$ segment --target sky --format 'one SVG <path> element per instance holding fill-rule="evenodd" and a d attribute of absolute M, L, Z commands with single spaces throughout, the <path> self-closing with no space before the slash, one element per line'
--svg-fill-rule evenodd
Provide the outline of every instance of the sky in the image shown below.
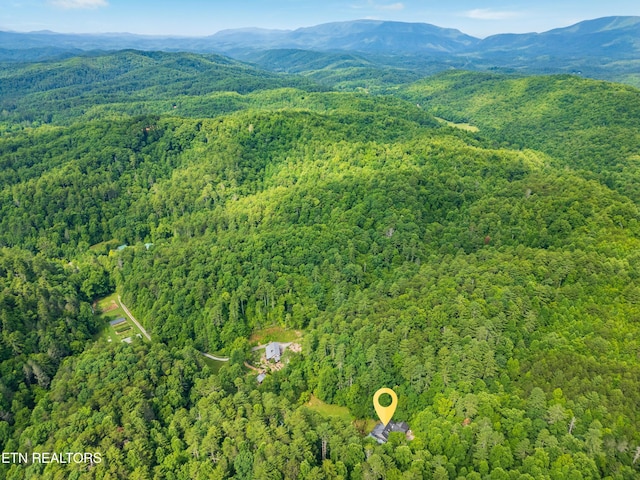
<path fill-rule="evenodd" d="M 570 25 L 583 20 L 612 15 L 640 15 L 640 0 L 539 0 L 535 1 L 469 0 L 448 1 L 436 0 L 345 0 L 341 1 L 285 0 L 243 0 L 227 1 L 203 0 L 0 0 L 0 30 L 25 31 L 49 30 L 67 33 L 91 33 L 124 32 L 159 35 L 204 36 L 224 29 L 250 27 L 293 29 L 322 23 L 360 19 L 373 19 L 430 23 L 443 27 L 456 28 L 468 34 L 480 37 L 498 33 L 539 32 Z"/>

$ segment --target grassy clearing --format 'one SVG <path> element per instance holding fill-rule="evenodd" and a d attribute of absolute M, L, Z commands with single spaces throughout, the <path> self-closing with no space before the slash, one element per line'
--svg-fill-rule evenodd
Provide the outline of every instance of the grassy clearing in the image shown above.
<path fill-rule="evenodd" d="M 214 360 L 207 357 L 202 356 L 202 359 L 206 365 L 210 368 L 213 373 L 218 373 L 218 372 L 222 366 L 229 362 L 223 362 Z"/>
<path fill-rule="evenodd" d="M 251 343 L 264 344 L 274 341 L 285 343 L 294 341 L 301 338 L 301 332 L 294 330 L 285 329 L 279 326 L 272 326 L 264 329 L 256 330 L 251 336 L 249 340 Z"/>
<path fill-rule="evenodd" d="M 311 409 L 326 417 L 338 417 L 348 423 L 352 423 L 359 433 L 364 436 L 368 435 L 379 421 L 372 419 L 360 419 L 356 420 L 350 413 L 347 407 L 330 404 L 325 403 L 313 395 L 311 395 L 311 399 L 304 405 Z"/>
<path fill-rule="evenodd" d="M 117 292 L 97 301 L 97 311 L 103 320 L 103 324 L 101 329 L 95 337 L 95 341 L 106 342 L 119 342 L 128 337 L 135 338 L 138 334 L 142 336 L 142 334 L 136 325 L 132 322 L 119 305 L 117 299 Z M 109 322 L 118 318 L 125 318 L 126 322 L 113 327 L 109 325 Z"/>
<path fill-rule="evenodd" d="M 474 133 L 479 131 L 479 128 L 470 124 L 466 123 L 455 123 L 442 118 L 437 117 L 433 117 L 437 120 L 448 125 L 449 126 L 470 132 L 474 132 Z"/>
<path fill-rule="evenodd" d="M 330 417 L 331 416 L 340 418 L 349 423 L 354 421 L 354 417 L 350 413 L 347 407 L 337 406 L 339 405 L 328 404 L 322 401 L 313 395 L 312 395 L 310 400 L 305 405 L 309 408 L 319 413 L 324 416 Z"/>
<path fill-rule="evenodd" d="M 95 244 L 89 247 L 90 251 L 98 252 L 106 255 L 109 251 L 114 249 L 122 243 L 119 240 L 115 239 L 110 240 Z"/>
<path fill-rule="evenodd" d="M 117 298 L 117 293 L 114 293 L 104 298 L 97 301 L 97 307 L 104 317 L 108 316 L 116 318 L 121 316 L 125 316 L 124 312 L 118 303 Z"/>

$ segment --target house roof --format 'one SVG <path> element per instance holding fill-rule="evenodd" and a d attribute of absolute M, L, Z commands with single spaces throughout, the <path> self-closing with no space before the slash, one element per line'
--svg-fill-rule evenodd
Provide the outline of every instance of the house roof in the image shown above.
<path fill-rule="evenodd" d="M 389 432 L 399 432 L 406 433 L 409 429 L 409 425 L 405 422 L 390 422 L 385 429 L 385 430 L 389 429 Z"/>
<path fill-rule="evenodd" d="M 268 360 L 274 358 L 277 362 L 280 358 L 280 345 L 276 342 L 270 342 L 266 347 L 266 359 Z"/>
<path fill-rule="evenodd" d="M 127 321 L 125 319 L 124 317 L 120 317 L 116 319 L 109 322 L 111 326 L 115 326 L 123 323 Z"/>
<path fill-rule="evenodd" d="M 258 375 L 257 378 L 258 383 L 262 383 L 262 381 L 266 378 L 266 374 L 264 373 L 262 373 Z"/>
<path fill-rule="evenodd" d="M 390 422 L 385 426 L 381 423 L 376 424 L 373 430 L 369 435 L 378 441 L 378 443 L 385 443 L 388 441 L 388 437 L 391 432 L 400 432 L 406 434 L 409 430 L 409 425 L 405 422 Z"/>

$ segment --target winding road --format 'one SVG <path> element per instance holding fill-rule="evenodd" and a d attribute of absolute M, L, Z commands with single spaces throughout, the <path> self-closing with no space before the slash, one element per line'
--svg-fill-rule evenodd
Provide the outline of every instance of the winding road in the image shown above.
<path fill-rule="evenodd" d="M 151 342 L 151 336 L 144 328 L 135 318 L 128 309 L 123 303 L 119 294 L 118 297 L 118 301 L 123 310 L 126 314 L 131 320 L 140 330 L 145 337 Z M 204 356 L 213 360 L 223 362 L 228 362 L 230 358 L 226 357 L 219 357 L 203 352 L 199 352 Z"/>
<path fill-rule="evenodd" d="M 207 353 L 201 352 L 200 352 L 202 355 L 206 357 L 216 361 L 225 362 L 229 361 L 229 357 L 218 357 Z"/>

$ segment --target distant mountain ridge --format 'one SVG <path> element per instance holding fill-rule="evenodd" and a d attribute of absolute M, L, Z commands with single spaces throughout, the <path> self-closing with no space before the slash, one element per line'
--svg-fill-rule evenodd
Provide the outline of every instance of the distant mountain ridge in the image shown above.
<path fill-rule="evenodd" d="M 134 48 L 144 50 L 154 49 L 176 51 L 181 50 L 202 53 L 227 53 L 241 50 L 302 49 L 324 51 L 350 51 L 368 53 L 402 54 L 429 53 L 456 53 L 478 43 L 479 39 L 456 30 L 423 23 L 412 23 L 366 20 L 358 20 L 349 22 L 337 22 L 290 30 L 275 30 L 252 28 L 224 30 L 208 37 L 178 37 L 138 35 L 125 33 L 93 34 L 62 34 L 46 31 L 24 33 L 10 32 L 0 32 L 0 48 L 13 49 L 56 47 L 105 50 Z"/>
<path fill-rule="evenodd" d="M 627 83 L 640 87 L 640 74 L 637 65 L 640 60 L 640 16 L 614 16 L 590 20 L 540 33 L 500 34 L 481 39 L 466 34 L 458 30 L 429 24 L 370 20 L 328 23 L 294 30 L 275 30 L 252 28 L 224 30 L 207 37 L 148 36 L 131 34 L 60 34 L 46 31 L 26 33 L 0 32 L 0 62 L 40 61 L 77 55 L 79 51 L 132 49 L 154 51 L 224 54 L 239 60 L 253 62 L 265 69 L 280 72 L 310 73 L 316 79 L 332 85 L 344 80 L 352 86 L 355 78 L 357 85 L 366 87 L 366 79 L 380 76 L 393 69 L 395 75 L 411 79 L 447 69 L 492 70 L 530 74 L 568 73 Z"/>
<path fill-rule="evenodd" d="M 423 23 L 412 23 L 366 20 L 359 20 L 351 22 L 337 22 L 299 29 L 291 32 L 284 33 L 270 46 L 274 48 L 294 48 L 324 51 L 348 51 L 368 53 L 405 54 L 426 53 L 455 53 L 478 43 L 478 39 L 465 34 L 457 30 L 438 27 L 434 25 Z M 212 38 L 217 39 L 215 34 Z"/>
<path fill-rule="evenodd" d="M 500 34 L 481 39 L 466 34 L 456 29 L 439 27 L 433 24 L 370 20 L 328 23 L 294 30 L 277 30 L 250 28 L 224 30 L 205 37 L 148 36 L 124 33 L 94 34 L 63 34 L 46 31 L 25 33 L 0 32 L 0 49 L 69 48 L 86 50 L 101 49 L 105 50 L 128 49 L 231 53 L 246 50 L 260 51 L 274 49 L 298 49 L 334 52 L 338 51 L 383 54 L 475 54 L 482 55 L 498 52 L 565 55 L 579 53 L 622 55 L 626 57 L 640 53 L 640 17 L 624 17 L 616 16 L 584 21 L 577 24 L 540 33 Z"/>
<path fill-rule="evenodd" d="M 640 17 L 606 17 L 597 19 L 585 21 L 568 27 L 560 28 L 541 33 L 519 34 L 501 34 L 488 37 L 477 44 L 479 53 L 488 54 L 497 51 L 534 55 L 555 55 L 610 56 L 621 58 L 637 57 L 640 52 Z"/>

